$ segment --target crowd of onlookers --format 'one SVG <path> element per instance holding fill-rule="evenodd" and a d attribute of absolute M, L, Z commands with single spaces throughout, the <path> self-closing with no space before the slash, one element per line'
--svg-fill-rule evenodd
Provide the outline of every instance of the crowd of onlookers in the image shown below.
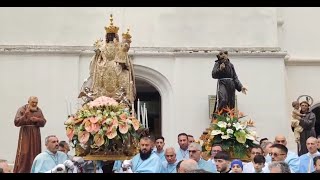
<path fill-rule="evenodd" d="M 140 138 L 140 148 L 139 153 L 130 160 L 110 162 L 99 161 L 94 172 L 106 173 L 110 172 L 117 173 L 208 173 L 301 173 L 320 173 L 320 137 L 308 137 L 306 144 L 309 153 L 298 156 L 295 152 L 288 150 L 286 137 L 280 135 L 276 136 L 272 142 L 265 138 L 261 139 L 260 143 L 250 149 L 250 162 L 244 162 L 239 159 L 231 159 L 230 154 L 222 149 L 222 144 L 214 144 L 211 148 L 210 157 L 203 154 L 201 145 L 195 142 L 193 136 L 182 133 L 178 135 L 178 148 L 169 147 L 165 148 L 165 139 L 162 137 L 156 137 L 148 136 Z M 79 158 L 69 155 L 70 148 L 67 142 L 58 140 L 57 136 L 47 136 L 45 142 L 47 149 L 43 152 L 37 155 L 33 162 L 31 172 L 36 173 L 50 173 L 67 172 L 80 173 L 93 172 L 93 162 L 84 161 L 83 159 L 79 161 Z M 0 160 L 0 173 L 8 173 L 12 172 L 6 160 Z M 79 164 L 86 164 L 86 166 L 82 166 Z M 78 165 L 74 162 L 80 162 Z"/>

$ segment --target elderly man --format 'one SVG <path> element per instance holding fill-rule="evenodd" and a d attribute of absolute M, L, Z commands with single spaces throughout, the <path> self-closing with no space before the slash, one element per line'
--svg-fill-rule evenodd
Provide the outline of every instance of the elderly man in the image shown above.
<path fill-rule="evenodd" d="M 38 98 L 34 96 L 30 96 L 28 100 L 28 104 L 25 105 L 19 108 L 16 114 L 14 121 L 15 126 L 20 128 L 17 151 L 15 160 L 14 169 L 14 173 L 28 173 L 30 172 L 33 159 L 41 152 L 41 140 L 40 127 L 44 127 L 46 123 L 46 119 L 45 119 L 41 109 L 37 106 L 38 104 Z"/>
<path fill-rule="evenodd" d="M 45 143 L 47 150 L 37 155 L 34 160 L 32 165 L 31 172 L 32 173 L 56 173 L 63 170 L 63 168 L 73 169 L 74 167 L 73 163 L 70 159 L 69 161 L 67 156 L 64 152 L 58 151 L 59 147 L 59 143 L 58 138 L 54 135 L 50 135 L 45 138 Z"/>
<path fill-rule="evenodd" d="M 264 142 L 261 144 L 261 148 L 262 148 L 264 153 L 263 154 L 266 160 L 266 164 L 267 163 L 271 162 L 271 158 L 269 154 L 271 152 L 271 148 L 270 148 L 273 144 L 274 143 L 267 141 L 269 142 Z"/>
<path fill-rule="evenodd" d="M 179 173 L 185 173 L 189 172 L 193 170 L 199 169 L 198 164 L 195 160 L 191 159 L 187 159 L 189 160 L 183 160 L 180 165 L 178 172 Z"/>
<path fill-rule="evenodd" d="M 314 171 L 313 162 L 313 158 L 317 156 L 320 156 L 320 152 L 318 151 L 317 150 L 317 139 L 314 137 L 309 137 L 307 140 L 306 144 L 308 151 L 308 153 L 304 154 L 299 157 L 300 161 L 300 167 L 299 169 L 300 173 L 310 173 Z"/>
<path fill-rule="evenodd" d="M 162 166 L 160 172 L 163 173 L 176 173 L 176 167 L 178 162 L 176 158 L 176 156 L 175 149 L 172 147 L 170 147 L 165 150 L 165 155 L 166 161 L 164 161 L 162 162 Z"/>
<path fill-rule="evenodd" d="M 131 162 L 132 167 L 132 171 L 135 173 L 160 173 L 161 164 L 160 159 L 156 154 L 152 152 L 152 148 L 151 147 L 152 143 L 152 139 L 149 137 L 142 137 L 140 140 L 140 149 L 139 151 L 140 153 L 134 156 Z"/>
<path fill-rule="evenodd" d="M 183 160 L 189 159 L 188 144 L 188 135 L 185 133 L 180 133 L 178 136 L 178 140 L 179 148 L 176 152 L 177 159 L 178 161 Z"/>
<path fill-rule="evenodd" d="M 196 161 L 198 163 L 199 169 L 203 169 L 210 172 L 215 173 L 217 172 L 217 170 L 215 166 L 211 161 L 207 161 L 201 158 L 201 145 L 197 143 L 191 143 L 188 148 L 189 154 L 190 159 L 192 159 Z"/>
<path fill-rule="evenodd" d="M 270 173 L 291 173 L 290 169 L 288 164 L 282 161 L 283 162 L 272 162 L 269 166 Z"/>
<path fill-rule="evenodd" d="M 291 151 L 290 150 L 289 152 L 287 148 L 287 153 L 285 161 L 289 166 L 290 167 L 292 172 L 296 173 L 299 172 L 299 168 L 300 162 L 299 158 L 297 154 Z M 286 136 L 281 135 L 277 135 L 275 138 L 274 144 L 281 144 L 285 146 L 286 148 L 287 144 L 287 141 L 285 137 Z"/>

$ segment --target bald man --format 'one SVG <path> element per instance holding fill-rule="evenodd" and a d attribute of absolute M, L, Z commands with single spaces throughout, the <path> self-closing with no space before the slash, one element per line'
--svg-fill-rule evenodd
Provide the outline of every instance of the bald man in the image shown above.
<path fill-rule="evenodd" d="M 177 172 L 176 167 L 178 163 L 176 156 L 176 153 L 174 148 L 172 147 L 170 147 L 165 149 L 164 154 L 166 161 L 163 161 L 161 165 L 162 165 L 161 168 L 160 173 L 175 173 Z"/>
<path fill-rule="evenodd" d="M 199 169 L 198 164 L 195 160 L 191 159 L 186 159 L 188 160 L 183 160 L 180 165 L 180 169 L 179 167 L 178 173 L 186 173 L 186 172 L 194 170 Z"/>
<path fill-rule="evenodd" d="M 14 121 L 15 126 L 20 128 L 17 151 L 14 166 L 14 173 L 30 173 L 33 160 L 41 151 L 41 142 L 40 127 L 44 127 L 46 123 L 46 120 L 41 110 L 38 106 L 38 98 L 34 96 L 30 96 L 28 100 L 28 104 L 25 105 L 19 108 L 16 114 Z"/>
<path fill-rule="evenodd" d="M 309 137 L 306 142 L 307 150 L 308 148 L 308 153 L 304 154 L 299 157 L 300 161 L 300 165 L 299 169 L 300 173 L 310 173 L 314 171 L 315 171 L 313 164 L 313 158 L 320 155 L 319 151 L 317 149 L 317 139 L 314 137 Z"/>
<path fill-rule="evenodd" d="M 285 160 L 285 161 L 289 166 L 291 170 L 295 173 L 298 173 L 299 171 L 300 160 L 297 154 L 289 150 L 288 151 L 287 156 Z M 287 141 L 285 136 L 281 135 L 277 135 L 275 138 L 274 144 L 281 144 L 287 147 Z"/>

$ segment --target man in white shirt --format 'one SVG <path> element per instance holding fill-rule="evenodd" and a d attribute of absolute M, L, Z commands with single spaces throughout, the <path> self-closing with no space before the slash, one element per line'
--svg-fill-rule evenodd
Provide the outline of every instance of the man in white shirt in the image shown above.
<path fill-rule="evenodd" d="M 253 173 L 255 172 L 254 165 L 254 157 L 257 155 L 263 155 L 263 151 L 261 147 L 259 146 L 254 146 L 256 147 L 252 147 L 250 151 L 250 156 L 251 162 L 245 163 L 243 167 L 243 173 Z M 266 163 L 265 162 L 265 166 L 262 170 L 265 172 L 269 172 L 268 168 L 268 164 Z"/>

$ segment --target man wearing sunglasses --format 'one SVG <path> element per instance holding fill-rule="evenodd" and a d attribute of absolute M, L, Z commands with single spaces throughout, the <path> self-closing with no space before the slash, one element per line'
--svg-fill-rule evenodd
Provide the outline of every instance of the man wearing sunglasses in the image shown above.
<path fill-rule="evenodd" d="M 207 161 L 201 158 L 201 145 L 197 143 L 194 142 L 190 144 L 188 148 L 189 154 L 190 159 L 192 159 L 196 161 L 198 163 L 199 169 L 201 169 L 205 170 L 209 172 L 216 173 L 217 171 L 216 167 L 215 166 L 211 161 Z"/>
<path fill-rule="evenodd" d="M 289 165 L 285 160 L 287 158 L 288 150 L 285 145 L 279 144 L 273 144 L 271 147 L 271 152 L 268 154 L 271 156 L 272 160 L 272 162 L 284 162 L 288 164 L 290 168 L 290 171 L 293 173 L 297 173 L 300 171 L 298 170 L 299 171 L 294 171 L 292 167 L 291 165 L 290 167 L 290 163 Z"/>
<path fill-rule="evenodd" d="M 285 160 L 286 163 L 290 166 L 291 170 L 291 172 L 299 173 L 297 172 L 299 172 L 299 168 L 300 162 L 299 158 L 297 154 L 291 151 L 290 151 L 287 149 L 287 156 Z M 275 138 L 274 144 L 280 144 L 286 147 L 287 148 L 286 145 L 287 147 L 287 141 L 285 137 L 286 136 L 281 135 L 277 135 Z"/>

